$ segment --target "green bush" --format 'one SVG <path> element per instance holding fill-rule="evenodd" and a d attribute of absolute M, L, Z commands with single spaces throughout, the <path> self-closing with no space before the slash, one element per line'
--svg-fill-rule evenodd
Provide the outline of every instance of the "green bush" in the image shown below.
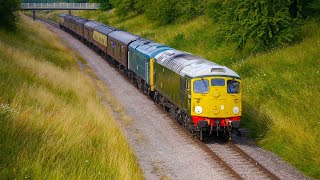
<path fill-rule="evenodd" d="M 135 0 L 113 0 L 112 3 L 112 4 L 116 9 L 117 16 L 118 15 L 122 17 L 126 16 L 128 13 L 135 10 L 134 6 L 136 2 Z"/>
<path fill-rule="evenodd" d="M 147 5 L 146 12 L 147 17 L 152 20 L 158 21 L 161 24 L 168 24 L 174 22 L 177 17 L 179 16 L 179 12 L 177 8 L 176 10 L 176 5 L 178 2 L 178 0 L 155 0 L 153 1 Z"/>
<path fill-rule="evenodd" d="M 208 15 L 211 16 L 220 28 L 220 36 L 224 37 L 225 40 L 235 42 L 238 49 L 243 49 L 248 41 L 252 41 L 255 46 L 255 50 L 264 50 L 288 44 L 294 41 L 299 33 L 299 29 L 301 24 L 300 7 L 296 0 L 293 1 L 289 0 L 261 0 L 257 1 L 249 0 L 235 0 L 231 1 L 225 0 L 211 2 L 208 8 Z"/>

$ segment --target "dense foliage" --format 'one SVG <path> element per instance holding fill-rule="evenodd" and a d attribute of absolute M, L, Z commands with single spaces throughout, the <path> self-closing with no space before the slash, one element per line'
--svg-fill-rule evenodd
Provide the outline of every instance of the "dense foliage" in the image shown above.
<path fill-rule="evenodd" d="M 151 3 L 145 3 L 144 7 L 148 17 L 153 20 L 159 21 L 161 24 L 165 24 L 172 23 L 178 21 L 186 21 L 203 14 L 204 12 L 205 4 L 204 0 L 188 0 L 184 1 L 174 0 L 156 0 Z"/>
<path fill-rule="evenodd" d="M 225 40 L 230 40 L 236 43 L 238 48 L 241 49 L 246 45 L 248 41 L 252 41 L 255 45 L 255 49 L 269 49 L 280 45 L 284 45 L 292 42 L 297 36 L 301 22 L 300 9 L 297 1 L 285 0 L 261 0 L 257 1 L 247 0 L 234 0 L 232 1 L 217 1 L 210 4 L 208 13 L 217 23 L 220 28 L 220 35 Z"/>
<path fill-rule="evenodd" d="M 17 29 L 16 28 L 16 22 L 18 17 L 17 12 L 17 11 L 19 8 L 20 4 L 20 0 L 13 0 L 7 1 L 1 0 L 0 3 L 0 29 L 13 30 Z"/>
<path fill-rule="evenodd" d="M 301 13 L 304 18 L 310 17 L 311 15 L 311 17 L 318 16 L 320 15 L 320 1 L 318 0 L 300 0 L 302 8 L 302 12 Z"/>

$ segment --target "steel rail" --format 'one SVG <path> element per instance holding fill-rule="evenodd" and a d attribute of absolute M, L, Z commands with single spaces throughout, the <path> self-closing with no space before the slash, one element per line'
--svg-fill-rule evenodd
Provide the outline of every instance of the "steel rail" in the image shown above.
<path fill-rule="evenodd" d="M 269 170 L 256 160 L 247 153 L 240 148 L 238 146 L 231 142 L 228 142 L 227 145 L 228 146 L 233 149 L 239 153 L 244 157 L 247 159 L 253 164 L 261 170 L 266 174 L 272 179 L 276 180 L 280 180 L 280 178 Z"/>
<path fill-rule="evenodd" d="M 197 138 L 193 138 L 193 141 L 207 153 L 211 156 L 210 157 L 220 164 L 221 167 L 230 173 L 230 175 L 239 180 L 243 180 L 244 178 L 238 173 L 229 165 L 221 158 L 214 152 L 205 144 Z M 190 132 L 186 130 L 186 129 L 182 127 L 182 128 L 186 133 L 190 133 Z"/>
<path fill-rule="evenodd" d="M 59 25 L 56 23 L 52 21 L 44 19 L 39 18 L 35 18 L 38 20 L 48 24 L 57 28 L 59 28 Z"/>

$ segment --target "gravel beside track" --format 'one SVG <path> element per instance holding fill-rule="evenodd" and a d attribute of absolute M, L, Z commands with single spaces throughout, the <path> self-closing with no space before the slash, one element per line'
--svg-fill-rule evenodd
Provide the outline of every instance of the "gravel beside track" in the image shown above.
<path fill-rule="evenodd" d="M 133 149 L 138 159 L 139 164 L 142 169 L 146 179 L 235 179 L 223 169 L 220 164 L 209 158 L 207 152 L 199 147 L 192 139 L 191 134 L 187 134 L 179 129 L 174 121 L 155 104 L 132 85 L 118 72 L 112 67 L 102 58 L 93 51 L 70 35 L 65 32 L 50 26 L 47 27 L 59 35 L 73 50 L 81 55 L 95 72 L 98 77 L 105 83 L 115 97 L 119 101 L 126 111 L 126 114 L 133 118 L 133 122 L 128 125 L 123 125 L 123 123 L 119 122 Z M 281 179 L 306 179 L 301 173 L 291 166 L 281 160 L 274 154 L 263 150 L 255 146 L 252 142 L 242 138 L 236 138 L 234 141 L 238 146 L 257 160 L 264 166 L 269 169 Z M 256 179 L 256 176 L 245 175 L 243 178 L 248 179 Z M 234 165 L 236 170 L 242 167 L 239 165 Z M 212 143 L 208 146 L 215 146 Z"/>

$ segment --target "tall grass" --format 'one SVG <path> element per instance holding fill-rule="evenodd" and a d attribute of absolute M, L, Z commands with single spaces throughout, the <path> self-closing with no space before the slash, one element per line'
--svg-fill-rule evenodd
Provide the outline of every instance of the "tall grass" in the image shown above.
<path fill-rule="evenodd" d="M 0 177 L 6 179 L 21 179 L 25 178 L 48 179 L 143 179 L 142 173 L 138 166 L 136 159 L 113 117 L 97 96 L 92 81 L 78 69 L 76 61 L 66 48 L 62 45 L 57 37 L 40 24 L 32 22 L 23 16 L 19 23 L 17 32 L 11 33 L 0 31 L 0 144 Z"/>

